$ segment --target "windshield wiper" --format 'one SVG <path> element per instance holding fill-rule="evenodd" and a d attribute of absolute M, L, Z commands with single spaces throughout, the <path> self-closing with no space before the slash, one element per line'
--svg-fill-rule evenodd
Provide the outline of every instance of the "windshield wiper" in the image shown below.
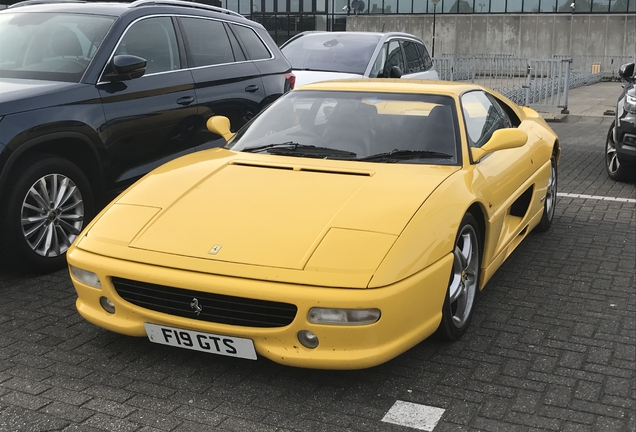
<path fill-rule="evenodd" d="M 249 152 L 260 152 L 266 150 L 268 153 L 281 155 L 288 154 L 292 154 L 300 156 L 316 157 L 345 156 L 355 157 L 357 154 L 349 151 L 325 147 L 319 147 L 312 145 L 307 145 L 291 141 L 283 143 L 271 144 L 261 146 L 244 148 L 242 151 Z"/>
<path fill-rule="evenodd" d="M 389 152 L 375 154 L 357 159 L 358 161 L 388 160 L 412 159 L 427 158 L 437 158 L 448 159 L 453 158 L 453 155 L 441 152 L 421 150 L 401 150 L 395 149 Z"/>

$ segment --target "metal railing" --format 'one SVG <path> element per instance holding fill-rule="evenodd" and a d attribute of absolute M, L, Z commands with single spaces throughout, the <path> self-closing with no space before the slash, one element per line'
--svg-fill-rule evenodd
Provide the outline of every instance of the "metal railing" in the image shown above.
<path fill-rule="evenodd" d="M 568 95 L 569 89 L 598 82 L 602 79 L 602 72 L 596 70 L 584 71 L 573 71 L 572 66 L 573 60 L 568 57 L 557 57 L 550 59 L 529 59 L 519 58 L 509 55 L 490 55 L 468 56 L 445 55 L 434 60 L 440 79 L 452 81 L 466 81 L 479 84 L 497 91 L 520 105 L 529 106 L 536 108 L 562 108 L 562 113 L 568 113 Z"/>

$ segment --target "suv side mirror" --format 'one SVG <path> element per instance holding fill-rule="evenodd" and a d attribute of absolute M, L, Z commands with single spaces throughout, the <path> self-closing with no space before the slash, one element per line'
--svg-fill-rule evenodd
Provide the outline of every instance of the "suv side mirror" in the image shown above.
<path fill-rule="evenodd" d="M 146 60 L 140 57 L 131 55 L 115 55 L 107 68 L 107 72 L 104 76 L 105 81 L 115 82 L 124 81 L 138 78 L 144 75 L 146 70 Z"/>
<path fill-rule="evenodd" d="M 635 79 L 634 74 L 634 70 L 635 64 L 634 62 L 622 65 L 619 69 L 619 76 L 629 82 L 634 82 Z"/>
<path fill-rule="evenodd" d="M 402 70 L 397 66 L 392 66 L 390 70 L 389 77 L 390 78 L 401 78 L 401 77 L 403 74 Z"/>

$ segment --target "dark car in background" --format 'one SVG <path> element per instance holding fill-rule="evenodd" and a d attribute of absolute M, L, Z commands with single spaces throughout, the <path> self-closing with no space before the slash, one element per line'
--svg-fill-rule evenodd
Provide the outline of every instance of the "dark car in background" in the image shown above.
<path fill-rule="evenodd" d="M 618 99 L 615 115 L 615 119 L 610 126 L 606 140 L 605 155 L 605 165 L 609 177 L 618 181 L 636 181 L 636 84 L 635 63 L 629 63 L 620 67 L 619 74 L 626 82 L 623 87 L 623 91 Z"/>
<path fill-rule="evenodd" d="M 226 9 L 178 0 L 142 0 L 131 3 L 42 2 L 38 0 L 19 3 L 0 11 L 0 209 L 0 248 L 21 265 L 41 273 L 65 266 L 65 252 L 82 229 L 108 199 L 157 166 L 180 155 L 224 144 L 220 137 L 209 132 L 205 126 L 207 119 L 215 115 L 227 116 L 237 130 L 267 105 L 295 86 L 291 66 L 262 26 Z"/>

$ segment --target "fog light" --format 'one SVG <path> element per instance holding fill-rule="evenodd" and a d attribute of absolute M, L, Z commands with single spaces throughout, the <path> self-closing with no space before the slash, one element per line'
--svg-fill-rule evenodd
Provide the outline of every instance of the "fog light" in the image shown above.
<path fill-rule="evenodd" d="M 306 347 L 312 349 L 316 348 L 319 344 L 318 338 L 313 332 L 306 330 L 302 330 L 297 333 L 298 340 L 301 344 Z"/>
<path fill-rule="evenodd" d="M 80 282 L 95 288 L 101 289 L 101 283 L 98 276 L 95 273 L 72 266 L 69 266 L 71 273 L 75 279 Z"/>
<path fill-rule="evenodd" d="M 357 325 L 371 324 L 379 320 L 381 314 L 380 310 L 375 308 L 363 309 L 350 309 L 322 308 L 314 307 L 309 310 L 308 317 L 308 321 L 315 324 Z"/>
<path fill-rule="evenodd" d="M 100 304 L 105 311 L 109 313 L 114 314 L 115 312 L 115 306 L 112 302 L 112 301 L 107 298 L 102 296 L 101 298 L 100 296 Z"/>

